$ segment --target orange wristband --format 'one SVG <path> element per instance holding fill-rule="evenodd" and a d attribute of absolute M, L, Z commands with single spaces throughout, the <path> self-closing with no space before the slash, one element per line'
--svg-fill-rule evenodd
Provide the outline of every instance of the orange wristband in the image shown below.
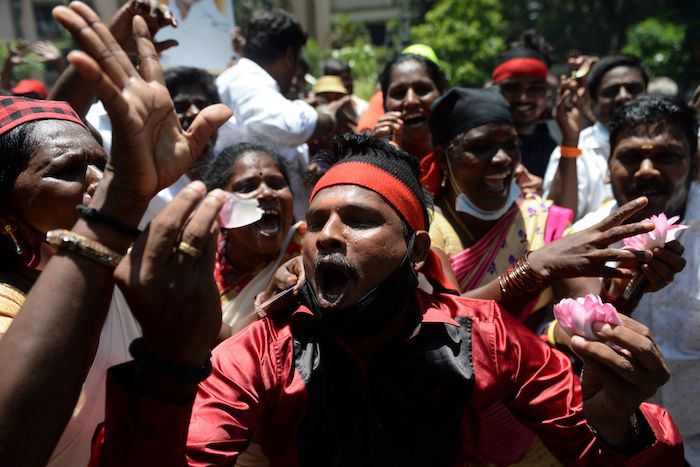
<path fill-rule="evenodd" d="M 580 157 L 582 154 L 581 148 L 565 146 L 561 145 L 560 148 L 560 152 L 562 157 L 567 158 L 575 158 Z"/>

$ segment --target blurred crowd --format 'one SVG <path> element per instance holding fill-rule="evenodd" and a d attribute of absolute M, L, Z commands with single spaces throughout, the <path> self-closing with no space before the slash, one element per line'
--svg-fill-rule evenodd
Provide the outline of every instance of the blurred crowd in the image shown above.
<path fill-rule="evenodd" d="M 628 55 L 594 56 L 572 50 L 563 76 L 552 75 L 551 45 L 534 31 L 525 31 L 493 64 L 490 81 L 479 88 L 452 87 L 431 44 L 408 44 L 378 73 L 375 93 L 367 101 L 355 95 L 352 64 L 332 57 L 322 62 L 322 75 L 313 77 L 302 53 L 308 36 L 296 18 L 282 10 L 259 11 L 231 34 L 231 61 L 219 76 L 187 65 L 162 69 L 158 54 L 177 43 L 152 39 L 160 29 L 178 26 L 166 5 L 130 0 L 111 18 L 100 18 L 86 3 L 55 7 L 53 15 L 80 47 L 64 58 L 52 43 L 21 44 L 10 49 L 0 77 L 0 454 L 3 465 L 97 466 L 178 465 L 332 466 L 357 465 L 700 465 L 700 202 L 698 133 L 700 86 L 690 102 L 678 100 L 678 86 L 668 77 L 651 77 L 642 59 Z M 13 70 L 31 52 L 61 73 L 53 88 L 31 78 L 13 82 Z"/>

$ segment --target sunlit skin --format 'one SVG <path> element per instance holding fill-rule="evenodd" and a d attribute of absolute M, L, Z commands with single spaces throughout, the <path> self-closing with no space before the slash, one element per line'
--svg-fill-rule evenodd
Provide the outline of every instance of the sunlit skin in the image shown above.
<path fill-rule="evenodd" d="M 393 68 L 389 85 L 385 99 L 385 109 L 389 112 L 399 112 L 404 124 L 402 148 L 416 157 L 421 157 L 432 152 L 431 136 L 428 124 L 432 104 L 440 95 L 439 91 L 422 64 L 416 61 L 409 60 L 400 63 Z"/>
<path fill-rule="evenodd" d="M 525 135 L 529 135 L 533 133 L 547 105 L 547 98 L 548 84 L 544 79 L 532 76 L 515 76 L 499 83 L 502 94 L 510 104 L 513 120 L 519 134 Z"/>
<path fill-rule="evenodd" d="M 404 257 L 407 248 L 401 219 L 395 210 L 376 192 L 354 185 L 340 185 L 325 188 L 318 193 L 312 201 L 307 214 L 308 231 L 303 243 L 304 269 L 307 277 L 316 292 L 316 297 L 321 307 L 326 309 L 345 308 L 354 304 L 398 267 Z M 330 266 L 330 255 L 340 256 L 349 262 L 356 272 L 355 276 L 343 267 Z M 316 262 L 318 257 L 327 259 L 321 261 L 317 269 Z"/>
<path fill-rule="evenodd" d="M 440 164 L 446 174 L 451 169 L 454 181 L 446 184 L 446 189 L 438 202 L 450 219 L 459 192 L 463 193 L 480 209 L 494 211 L 503 207 L 509 197 L 514 171 L 521 159 L 517 132 L 513 126 L 505 123 L 489 123 L 472 129 L 454 138 L 446 150 L 440 148 L 437 155 Z M 455 211 L 463 224 L 469 226 L 469 233 L 463 232 L 461 228 L 456 229 L 465 244 L 471 244 L 474 238 L 478 238 L 489 230 L 497 221 L 485 221 L 464 213 Z M 455 218 L 453 225 L 461 225 Z"/>
<path fill-rule="evenodd" d="M 625 66 L 620 66 L 611 69 L 602 78 L 594 100 L 594 112 L 597 118 L 603 125 L 607 126 L 611 119 L 616 109 L 626 102 L 645 94 L 645 86 L 642 74 L 639 69 Z"/>
<path fill-rule="evenodd" d="M 108 156 L 87 129 L 73 122 L 57 120 L 38 121 L 32 132 L 31 140 L 37 142 L 35 151 L 27 166 L 19 175 L 9 196 L 8 207 L 36 230 L 43 233 L 49 230 L 59 228 L 70 229 L 79 216 L 74 207 L 79 204 L 86 204 L 91 200 L 89 190 L 94 192 L 95 185 L 89 186 L 101 179 Z"/>
<path fill-rule="evenodd" d="M 234 165 L 231 180 L 223 189 L 231 192 L 242 199 L 257 199 L 261 207 L 265 212 L 262 219 L 250 225 L 235 229 L 228 230 L 227 258 L 239 272 L 247 272 L 260 265 L 268 262 L 277 256 L 292 223 L 293 209 L 293 195 L 282 173 L 269 155 L 259 152 L 248 152 L 237 159 Z"/>
<path fill-rule="evenodd" d="M 635 136 L 622 136 L 611 155 L 609 163 L 612 189 L 615 197 L 621 205 L 640 196 L 646 196 L 649 201 L 647 206 L 628 220 L 628 222 L 636 222 L 664 211 L 667 216 L 682 215 L 687 197 L 691 178 L 691 165 L 690 146 L 684 135 L 675 125 L 654 125 L 643 131 L 634 128 Z"/>

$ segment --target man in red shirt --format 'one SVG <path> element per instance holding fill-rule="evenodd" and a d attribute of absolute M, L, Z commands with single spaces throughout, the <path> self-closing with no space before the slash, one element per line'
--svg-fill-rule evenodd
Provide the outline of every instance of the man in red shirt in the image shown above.
<path fill-rule="evenodd" d="M 499 400 L 540 437 L 555 456 L 566 465 L 638 465 L 645 462 L 683 465 L 683 449 L 678 432 L 665 409 L 642 402 L 670 377 L 662 357 L 645 328 L 628 318 L 623 326 L 598 328 L 601 342 L 572 338 L 572 346 L 585 363 L 582 380 L 573 374 L 568 358 L 541 341 L 493 302 L 462 298 L 451 292 L 430 249 L 427 203 L 419 183 L 417 161 L 388 143 L 360 135 L 345 135 L 334 143 L 340 161 L 321 178 L 311 196 L 303 254 L 305 278 L 293 307 L 258 321 L 215 348 L 210 362 L 206 337 L 215 337 L 218 312 L 212 280 L 208 275 L 219 193 L 210 194 L 177 237 L 198 200 L 188 188 L 153 221 L 150 231 L 135 243 L 130 261 L 123 261 L 114 274 L 144 330 L 144 339 L 131 346 L 136 360 L 109 370 L 106 423 L 96 438 L 93 465 L 232 465 L 241 456 L 254 456 L 274 465 L 461 465 L 489 460 L 488 453 L 479 452 L 479 414 Z M 178 247 L 167 246 L 181 237 Z"/>

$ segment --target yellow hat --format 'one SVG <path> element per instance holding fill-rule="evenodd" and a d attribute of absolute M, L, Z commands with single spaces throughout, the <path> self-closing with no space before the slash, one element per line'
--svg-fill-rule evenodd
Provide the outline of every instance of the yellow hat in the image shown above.
<path fill-rule="evenodd" d="M 347 94 L 348 92 L 346 88 L 343 84 L 339 76 L 325 75 L 318 78 L 313 88 L 313 92 L 318 93 L 323 93 L 327 92 Z"/>

